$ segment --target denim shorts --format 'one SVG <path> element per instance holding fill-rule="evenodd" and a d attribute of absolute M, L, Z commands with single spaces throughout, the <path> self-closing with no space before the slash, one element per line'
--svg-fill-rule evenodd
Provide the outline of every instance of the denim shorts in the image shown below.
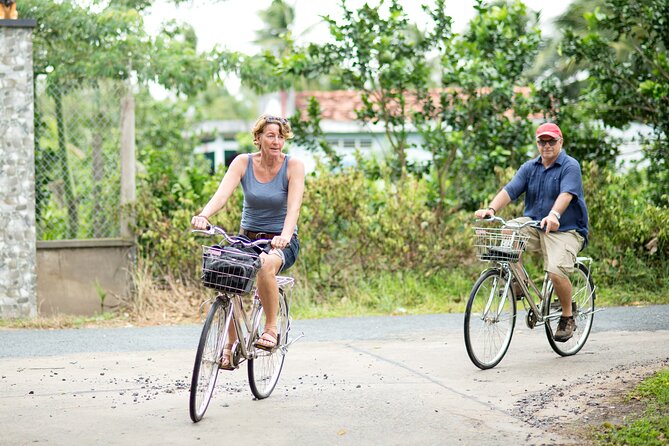
<path fill-rule="evenodd" d="M 282 251 L 284 259 L 283 264 L 279 272 L 282 272 L 288 269 L 296 262 L 300 248 L 300 244 L 297 235 L 294 235 L 291 239 L 288 245 Z"/>

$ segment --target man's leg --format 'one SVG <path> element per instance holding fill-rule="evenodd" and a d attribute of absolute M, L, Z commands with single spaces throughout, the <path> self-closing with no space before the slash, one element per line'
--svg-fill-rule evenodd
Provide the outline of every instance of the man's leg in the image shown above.
<path fill-rule="evenodd" d="M 547 234 L 542 237 L 542 242 L 544 249 L 545 268 L 553 284 L 554 291 L 557 295 L 562 308 L 562 315 L 558 324 L 558 328 L 554 334 L 554 339 L 559 342 L 564 342 L 571 338 L 576 327 L 572 311 L 572 286 L 568 276 L 573 271 L 576 261 L 576 256 L 582 245 L 582 238 L 574 231 L 558 232 Z"/>
<path fill-rule="evenodd" d="M 560 301 L 562 309 L 562 315 L 565 317 L 572 317 L 572 287 L 569 278 L 552 273 L 549 272 L 549 277 L 553 284 L 554 289 Z"/>

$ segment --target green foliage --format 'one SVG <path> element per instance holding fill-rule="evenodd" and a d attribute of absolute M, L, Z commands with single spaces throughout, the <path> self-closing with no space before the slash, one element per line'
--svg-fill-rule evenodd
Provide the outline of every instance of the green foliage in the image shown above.
<path fill-rule="evenodd" d="M 666 445 L 669 438 L 669 369 L 665 368 L 651 377 L 641 382 L 633 392 L 628 395 L 628 400 L 640 400 L 645 402 L 645 410 L 638 419 L 621 425 L 613 425 L 606 423 L 600 427 L 599 431 L 596 435 L 599 444 L 604 445 L 649 446 L 659 446 Z"/>
<path fill-rule="evenodd" d="M 212 84 L 208 86 L 206 90 L 197 95 L 192 101 L 192 105 L 197 114 L 198 118 L 205 121 L 212 120 L 230 120 L 241 119 L 250 121 L 256 118 L 257 102 L 253 94 L 249 92 L 245 92 L 243 100 L 238 99 L 229 93 L 225 86 Z"/>
<path fill-rule="evenodd" d="M 525 161 L 531 149 L 531 134 L 534 124 L 529 120 L 536 107 L 533 103 L 532 90 L 526 87 L 525 71 L 531 66 L 540 41 L 539 29 L 530 26 L 530 18 L 523 3 L 518 1 L 498 6 L 487 6 L 477 1 L 477 12 L 464 35 L 456 35 L 444 41 L 440 70 L 442 89 L 438 102 L 428 99 L 427 110 L 414 114 L 420 132 L 426 142 L 425 147 L 432 152 L 434 177 L 439 199 L 452 206 L 476 209 L 499 187 L 494 181 L 494 166 L 510 166 L 517 167 Z"/>
<path fill-rule="evenodd" d="M 216 179 L 209 176 L 204 160 L 193 159 L 192 151 L 197 141 L 186 134 L 192 123 L 187 118 L 187 104 L 154 101 L 145 93 L 140 96 L 137 104 L 138 140 L 138 159 L 142 167 L 139 173 L 137 200 L 132 209 L 134 215 L 140 255 L 151 260 L 152 268 L 159 276 L 194 278 L 199 256 L 198 245 L 189 233 L 191 218 L 213 193 L 217 185 Z"/>
<path fill-rule="evenodd" d="M 597 261 L 598 281 L 609 284 L 629 282 L 634 287 L 640 289 L 664 289 L 668 286 L 666 271 L 669 260 L 669 234 L 666 223 L 669 219 L 669 209 L 657 206 L 642 198 L 648 196 L 647 190 L 649 185 L 645 177 L 639 173 L 633 172 L 622 174 L 609 170 L 601 170 L 594 162 L 583 164 L 584 189 L 590 216 L 590 246 L 588 250 Z"/>
<path fill-rule="evenodd" d="M 665 0 L 606 0 L 606 13 L 596 10 L 586 16 L 589 27 L 589 33 L 582 37 L 566 31 L 562 47 L 563 53 L 578 62 L 587 62 L 591 92 L 593 96 L 590 100 L 596 107 L 597 114 L 606 124 L 622 127 L 632 122 L 644 123 L 652 127 L 655 133 L 645 146 L 646 156 L 650 162 L 648 169 L 652 195 L 655 203 L 666 207 L 669 203 L 669 22 L 669 3 Z"/>
<path fill-rule="evenodd" d="M 256 56 L 247 56 L 236 52 L 224 51 L 218 51 L 216 58 L 220 70 L 230 73 L 236 74 L 242 82 L 242 84 L 256 93 L 263 93 L 281 90 L 288 90 L 292 85 L 294 79 L 294 75 L 282 69 L 276 56 L 269 51 L 266 51 Z"/>
<path fill-rule="evenodd" d="M 256 31 L 257 37 L 255 43 L 267 50 L 278 56 L 288 54 L 292 48 L 292 43 L 290 31 L 293 25 L 295 13 L 294 8 L 282 0 L 273 0 L 268 8 L 257 13 L 265 25 L 266 28 Z"/>
<path fill-rule="evenodd" d="M 666 3 L 613 0 L 584 18 L 591 31 L 566 36 L 562 51 L 591 69 L 592 88 L 575 101 L 565 85 L 550 76 L 535 87 L 525 78 L 539 48 L 540 35 L 533 16 L 520 1 L 488 5 L 477 1 L 477 14 L 463 35 L 453 35 L 444 0 L 427 9 L 430 24 L 426 30 L 416 29 L 397 0 L 351 10 L 342 1 L 343 19 L 325 18 L 334 41 L 323 45 L 311 44 L 290 54 L 270 49 L 254 57 L 222 51 L 198 55 L 192 27 L 168 22 L 155 39 L 146 35 L 139 13 L 151 4 L 150 0 L 99 2 L 95 13 L 70 1 L 25 0 L 19 3 L 22 14 L 38 19 L 34 42 L 35 74 L 46 74 L 54 100 L 60 93 L 61 116 L 74 106 L 70 91 L 86 84 L 92 98 L 104 91 L 104 84 L 137 77 L 137 151 L 140 164 L 137 202 L 133 208 L 140 255 L 151 260 L 155 277 L 173 276 L 195 280 L 200 259 L 200 240 L 190 234 L 189 221 L 215 192 L 223 171 L 210 178 L 205 165 L 192 155 L 196 142 L 190 133 L 189 105 L 217 108 L 219 93 L 211 90 L 189 103 L 222 70 L 239 75 L 244 85 L 259 93 L 291 88 L 295 83 L 333 76 L 338 87 L 359 90 L 363 103 L 357 114 L 360 122 L 384 125 L 394 152 L 391 162 L 361 161 L 358 169 L 342 169 L 337 154 L 328 145 L 321 130 L 319 104 L 311 100 L 305 121 L 300 114 L 291 118 L 299 143 L 325 152 L 329 163 L 309 176 L 299 225 L 302 251 L 293 272 L 298 280 L 298 296 L 306 314 L 318 314 L 318 308 L 352 309 L 362 312 L 444 311 L 460 308 L 481 266 L 474 262 L 470 239 L 471 211 L 489 198 L 534 151 L 531 135 L 537 115 L 558 121 L 564 131 L 567 151 L 583 163 L 586 199 L 590 209 L 592 237 L 588 253 L 595 258 L 595 279 L 601 292 L 616 303 L 633 301 L 632 296 L 666 296 L 669 284 L 666 186 L 667 96 Z M 73 218 L 49 206 L 51 179 L 76 177 L 84 164 L 67 155 L 69 135 L 91 133 L 101 113 L 113 115 L 115 110 L 91 110 L 91 122 L 67 129 L 46 118 L 37 120 L 37 138 L 45 141 L 36 156 L 38 213 L 51 221 L 45 237 L 54 237 L 72 227 L 91 227 L 93 220 L 85 211 Z M 632 121 L 648 122 L 656 131 L 656 138 L 647 144 L 652 163 L 648 172 L 619 173 L 612 168 L 619 143 L 605 135 L 605 125 L 622 126 Z M 429 171 L 414 175 L 406 162 L 407 134 L 416 127 L 434 157 Z M 240 222 L 241 196 L 239 190 L 213 222 L 234 231 Z M 151 80 L 181 95 L 165 103 L 151 99 L 144 87 Z M 291 48 L 288 15 L 269 29 Z M 115 146 L 114 138 L 104 134 L 102 149 L 110 152 Z M 505 217 L 520 214 L 520 203 L 505 208 Z M 60 162 L 51 166 L 43 160 L 48 153 L 58 154 Z M 238 113 L 246 116 L 248 109 L 236 103 Z M 94 191 L 75 189 L 76 198 Z M 625 286 L 631 291 L 623 296 L 615 292 Z M 240 139 L 251 150 L 247 134 Z"/>
<path fill-rule="evenodd" d="M 392 0 L 375 7 L 366 4 L 356 11 L 347 8 L 345 2 L 341 3 L 343 18 L 340 23 L 329 17 L 323 17 L 335 42 L 322 45 L 311 44 L 301 52 L 283 60 L 282 72 L 298 76 L 311 77 L 325 73 L 338 80 L 340 88 L 357 90 L 360 94 L 362 105 L 356 112 L 359 120 L 365 123 L 383 125 L 393 153 L 393 176 L 404 176 L 407 167 L 406 154 L 410 112 L 426 95 L 431 82 L 430 73 L 429 54 L 450 34 L 451 20 L 444 12 L 444 0 L 437 1 L 434 10 L 427 10 L 433 22 L 431 29 L 424 34 L 411 24 L 399 1 Z"/>
<path fill-rule="evenodd" d="M 458 216 L 440 221 L 427 204 L 427 190 L 425 181 L 410 178 L 399 186 L 386 179 L 369 180 L 358 170 L 345 170 L 336 174 L 322 170 L 308 180 L 300 221 L 300 233 L 305 247 L 300 257 L 300 265 L 305 265 L 304 272 L 315 295 L 346 295 L 356 283 L 358 278 L 374 276 L 383 272 L 393 274 L 411 270 L 419 271 L 427 278 L 441 269 L 458 262 L 471 248 L 469 238 L 453 236 L 465 232 L 463 220 Z"/>
<path fill-rule="evenodd" d="M 153 81 L 177 93 L 192 95 L 204 89 L 219 69 L 218 58 L 197 53 L 195 33 L 192 27 L 167 23 L 154 40 L 145 31 L 139 11 L 151 3 L 144 1 L 95 2 L 98 7 L 82 6 L 71 0 L 57 2 L 42 0 L 19 1 L 20 15 L 36 19 L 37 23 L 33 36 L 33 69 L 36 82 L 45 82 L 47 94 L 54 100 L 50 116 L 44 98 L 37 98 L 35 106 L 36 116 L 37 206 L 42 238 L 80 238 L 118 236 L 118 212 L 108 210 L 119 208 L 119 176 L 118 161 L 106 167 L 101 159 L 118 159 L 119 98 L 126 93 L 119 87 L 126 85 L 131 78 L 136 78 L 140 85 Z M 61 188 L 61 192 L 53 201 L 49 188 Z M 115 106 L 110 109 L 106 100 L 111 97 Z M 45 157 L 53 154 L 53 163 L 45 162 Z M 93 180 L 81 181 L 82 176 L 90 176 Z M 111 122 L 116 125 L 106 127 L 102 124 Z M 105 225 L 115 230 L 102 230 Z M 72 147 L 79 142 L 82 147 Z"/>
<path fill-rule="evenodd" d="M 326 156 L 330 167 L 334 169 L 340 167 L 342 159 L 326 140 L 320 126 L 321 116 L 320 106 L 317 100 L 312 96 L 309 100 L 306 119 L 302 119 L 302 113 L 299 109 L 291 118 L 291 127 L 295 136 L 292 143 L 318 154 L 320 149 Z"/>

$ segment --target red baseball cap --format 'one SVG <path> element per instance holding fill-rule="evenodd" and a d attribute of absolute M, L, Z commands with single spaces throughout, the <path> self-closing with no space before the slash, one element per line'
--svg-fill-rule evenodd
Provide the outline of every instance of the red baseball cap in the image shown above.
<path fill-rule="evenodd" d="M 547 135 L 552 137 L 556 139 L 562 139 L 562 134 L 560 128 L 556 124 L 552 123 L 544 123 L 537 128 L 536 133 L 536 137 Z"/>

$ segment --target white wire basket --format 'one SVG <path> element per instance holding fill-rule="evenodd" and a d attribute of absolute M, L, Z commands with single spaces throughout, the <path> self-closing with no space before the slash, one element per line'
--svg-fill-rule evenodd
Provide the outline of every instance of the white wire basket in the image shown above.
<path fill-rule="evenodd" d="M 477 258 L 482 261 L 489 261 L 515 263 L 519 260 L 521 254 L 524 250 L 530 235 L 520 233 L 520 229 L 508 228 L 496 228 L 474 227 L 475 235 L 474 245 L 476 249 Z"/>

